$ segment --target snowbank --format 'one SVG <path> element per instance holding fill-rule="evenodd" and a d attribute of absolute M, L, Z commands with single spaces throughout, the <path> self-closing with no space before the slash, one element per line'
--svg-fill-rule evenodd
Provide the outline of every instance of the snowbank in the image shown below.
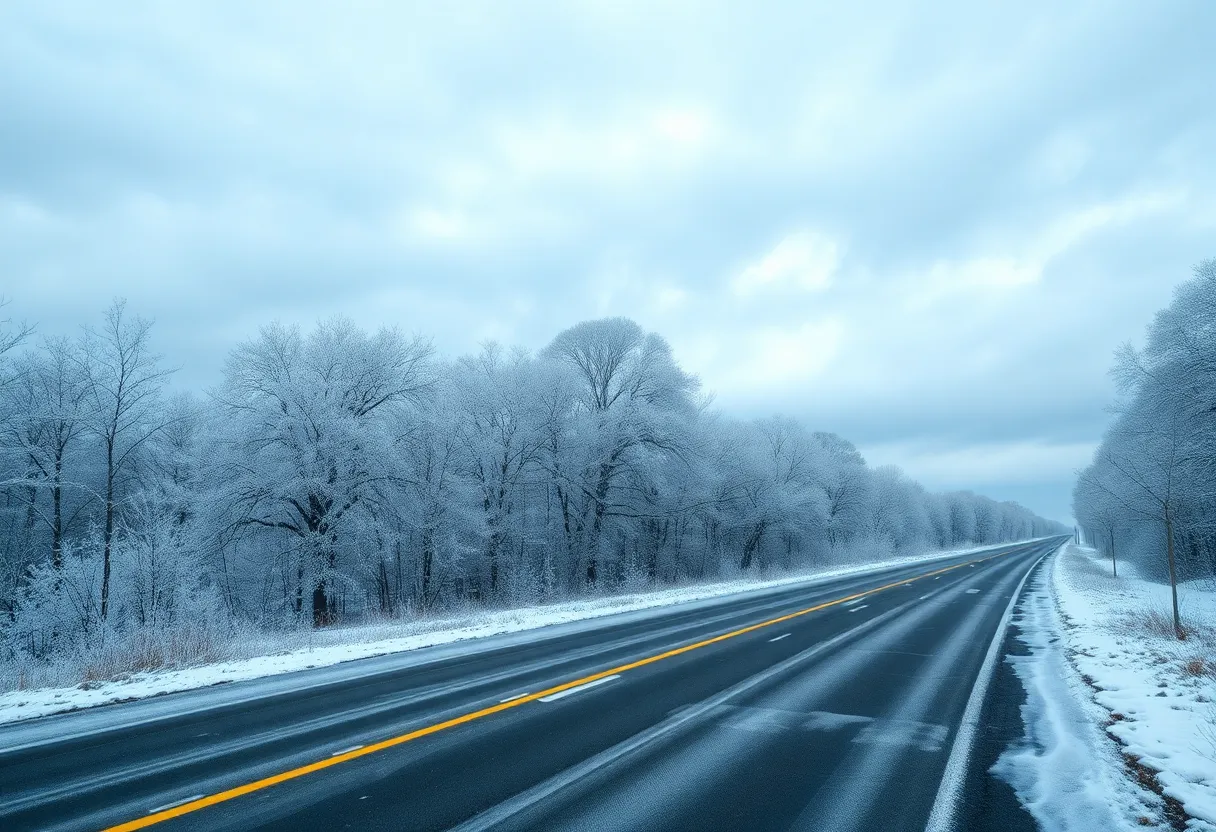
<path fill-rule="evenodd" d="M 992 548 L 986 547 L 937 553 L 838 568 L 762 582 L 742 580 L 511 610 L 490 612 L 460 618 L 343 628 L 262 638 L 245 645 L 249 658 L 193 667 L 138 673 L 119 680 L 66 687 L 11 691 L 0 695 L 0 724 L 106 704 L 145 698 L 218 684 L 260 678 L 305 669 L 323 667 L 349 661 L 613 615 L 711 599 L 746 592 L 762 592 L 917 563 L 935 561 Z"/>
<path fill-rule="evenodd" d="M 1010 658 L 1028 693 L 1023 712 L 1027 727 L 1028 743 L 1003 755 L 994 771 L 1009 781 L 1042 825 L 1051 829 L 1127 829 L 1181 822 L 1182 813 L 1189 817 L 1188 830 L 1216 832 L 1216 631 L 1216 590 L 1195 584 L 1179 587 L 1184 622 L 1194 630 L 1187 643 L 1172 639 L 1169 626 L 1169 588 L 1137 577 L 1131 565 L 1120 564 L 1120 578 L 1111 577 L 1110 564 L 1092 550 L 1069 544 L 1055 558 L 1024 600 L 1020 625 L 1030 656 Z M 1132 781 L 1139 765 L 1142 782 L 1160 790 L 1164 800 Z"/>

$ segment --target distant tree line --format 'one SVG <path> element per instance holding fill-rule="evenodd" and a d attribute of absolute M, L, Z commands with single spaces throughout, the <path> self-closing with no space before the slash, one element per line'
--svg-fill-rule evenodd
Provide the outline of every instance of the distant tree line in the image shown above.
<path fill-rule="evenodd" d="M 1142 351 L 1126 345 L 1118 350 L 1113 371 L 1120 392 L 1113 409 L 1114 418 L 1090 464 L 1079 476 L 1073 499 L 1075 516 L 1085 529 L 1086 536 L 1110 558 L 1112 572 L 1117 574 L 1120 559 L 1134 562 L 1150 576 L 1169 580 L 1173 591 L 1174 627 L 1180 639 L 1185 636 L 1177 601 L 1178 580 L 1216 577 L 1216 259 L 1209 259 L 1196 266 L 1193 279 L 1178 288 L 1171 304 L 1155 316 Z"/>
<path fill-rule="evenodd" d="M 48 660 L 138 632 L 167 632 L 251 622 L 260 627 L 317 626 L 372 617 L 422 616 L 453 608 L 501 607 L 766 572 L 789 571 L 918 551 L 1024 539 L 1061 531 L 1021 506 L 966 493 L 932 494 L 893 467 L 870 468 L 850 442 L 783 417 L 741 422 L 714 411 L 662 338 L 621 317 L 585 322 L 567 329 L 536 355 L 492 345 L 455 360 L 440 359 L 427 341 L 388 328 L 369 333 L 340 318 L 307 332 L 274 323 L 231 352 L 220 384 L 204 396 L 167 392 L 168 371 L 152 345 L 152 325 L 117 302 L 79 338 L 42 338 L 8 321 L 0 331 L 0 628 L 9 659 Z"/>

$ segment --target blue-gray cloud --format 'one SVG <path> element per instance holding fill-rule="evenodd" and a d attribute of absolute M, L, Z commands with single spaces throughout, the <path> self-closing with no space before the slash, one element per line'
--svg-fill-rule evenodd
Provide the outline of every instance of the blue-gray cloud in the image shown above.
<path fill-rule="evenodd" d="M 934 486 L 983 488 L 1066 518 L 1071 474 L 1102 429 L 1111 348 L 1138 333 L 1197 259 L 1211 255 L 1216 223 L 1216 114 L 1203 104 L 1216 84 L 1212 4 L 1077 3 L 845 5 L 600 2 L 584 4 L 235 4 L 14 4 L 0 10 L 0 290 L 45 331 L 71 331 L 119 294 L 157 320 L 160 345 L 190 387 L 214 382 L 226 350 L 270 319 L 306 321 L 335 312 L 433 334 L 441 348 L 457 353 L 488 337 L 536 348 L 577 318 L 623 313 L 664 334 L 725 408 L 742 415 L 781 411 L 851 436 L 876 461 L 897 461 Z"/>

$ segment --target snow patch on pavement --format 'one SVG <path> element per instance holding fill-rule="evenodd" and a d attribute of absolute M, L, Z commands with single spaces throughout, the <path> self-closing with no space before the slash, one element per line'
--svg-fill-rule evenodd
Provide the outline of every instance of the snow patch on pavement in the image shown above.
<path fill-rule="evenodd" d="M 483 613 L 457 618 L 340 628 L 283 635 L 278 643 L 270 635 L 245 648 L 265 654 L 201 666 L 137 673 L 123 679 L 80 686 L 12 691 L 0 694 L 0 724 L 9 723 L 102 705 L 141 699 L 225 683 L 249 680 L 363 659 L 550 626 L 740 594 L 778 590 L 800 584 L 810 585 L 828 580 L 990 550 L 994 547 L 939 552 L 873 563 L 839 567 L 814 573 L 764 581 L 740 580 L 611 597 L 581 600 L 528 608 Z"/>

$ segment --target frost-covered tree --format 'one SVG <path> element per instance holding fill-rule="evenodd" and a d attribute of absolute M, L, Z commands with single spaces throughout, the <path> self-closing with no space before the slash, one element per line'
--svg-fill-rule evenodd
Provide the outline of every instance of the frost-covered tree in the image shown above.
<path fill-rule="evenodd" d="M 1060 531 L 1019 506 L 967 493 L 932 495 L 895 469 L 871 468 L 849 441 L 783 417 L 741 421 L 714 409 L 662 338 L 621 317 L 584 322 L 561 332 L 537 355 L 489 344 L 473 355 L 437 361 L 427 341 L 387 328 L 371 333 L 339 317 L 307 331 L 272 323 L 229 354 L 222 383 L 204 397 L 165 390 L 168 376 L 153 348 L 151 324 L 117 302 L 81 340 L 23 340 L 27 330 L 0 326 L 0 657 L 29 668 L 126 655 L 132 663 L 211 657 L 237 626 L 314 627 L 370 616 L 424 616 L 483 606 L 525 605 L 545 600 L 886 557 L 890 552 L 996 542 Z M 1188 496 L 1171 509 L 1182 550 L 1206 552 L 1199 503 Z M 1184 460 L 1179 469 L 1187 496 L 1200 472 Z"/>
<path fill-rule="evenodd" d="M 29 484 L 30 514 L 50 533 L 50 561 L 55 568 L 62 567 L 62 549 L 65 525 L 64 508 L 64 490 L 81 487 L 81 483 L 72 476 L 73 454 L 78 453 L 84 431 L 91 415 L 88 380 L 84 373 L 78 345 L 66 338 L 52 338 L 44 340 L 41 349 L 24 354 L 18 363 L 18 379 L 15 388 L 22 411 L 8 423 L 12 447 L 20 452 Z"/>
<path fill-rule="evenodd" d="M 388 505 L 401 474 L 395 466 L 393 426 L 402 409 L 415 405 L 430 385 L 430 345 L 422 339 L 408 339 L 390 328 L 369 336 L 346 319 L 332 319 L 304 337 L 297 328 L 275 324 L 264 328 L 258 338 L 240 345 L 228 360 L 224 383 L 213 395 L 224 423 L 216 466 L 209 472 L 226 531 L 269 532 L 278 571 L 285 575 L 290 602 L 298 616 L 310 605 L 312 620 L 320 625 L 334 618 L 339 556 L 355 536 L 355 529 Z"/>
<path fill-rule="evenodd" d="M 111 558 L 116 520 L 120 505 L 145 445 L 165 424 L 160 408 L 162 389 L 170 372 L 160 366 L 160 356 L 153 352 L 150 339 L 151 320 L 127 314 L 125 301 L 118 300 L 106 311 L 102 327 L 87 329 L 79 353 L 84 376 L 89 429 L 99 441 L 104 460 L 104 477 L 101 490 L 103 513 L 102 549 L 103 569 L 100 591 L 100 616 L 104 620 L 108 615 L 111 574 Z"/>
<path fill-rule="evenodd" d="M 550 459 L 549 464 L 562 507 L 570 551 L 582 557 L 587 585 L 594 587 L 599 579 L 602 538 L 606 521 L 636 514 L 638 493 L 647 475 L 647 467 L 677 459 L 687 452 L 688 427 L 696 412 L 697 379 L 678 368 L 668 344 L 658 335 L 645 333 L 636 323 L 622 317 L 581 323 L 559 334 L 541 355 L 544 359 L 561 363 L 573 374 L 577 392 L 567 434 L 574 440 L 565 446 L 567 460 Z"/>
<path fill-rule="evenodd" d="M 1118 352 L 1113 372 L 1120 390 L 1115 419 L 1096 452 L 1093 463 L 1079 476 L 1073 510 L 1091 534 L 1104 537 L 1113 554 L 1115 534 L 1123 529 L 1130 544 L 1124 550 L 1152 573 L 1164 570 L 1172 587 L 1174 623 L 1179 638 L 1186 636 L 1177 602 L 1177 584 L 1180 573 L 1216 575 L 1216 429 L 1216 259 L 1198 264 L 1193 279 L 1179 287 L 1170 306 L 1158 313 L 1150 327 L 1145 348 L 1138 351 L 1127 345 Z"/>

